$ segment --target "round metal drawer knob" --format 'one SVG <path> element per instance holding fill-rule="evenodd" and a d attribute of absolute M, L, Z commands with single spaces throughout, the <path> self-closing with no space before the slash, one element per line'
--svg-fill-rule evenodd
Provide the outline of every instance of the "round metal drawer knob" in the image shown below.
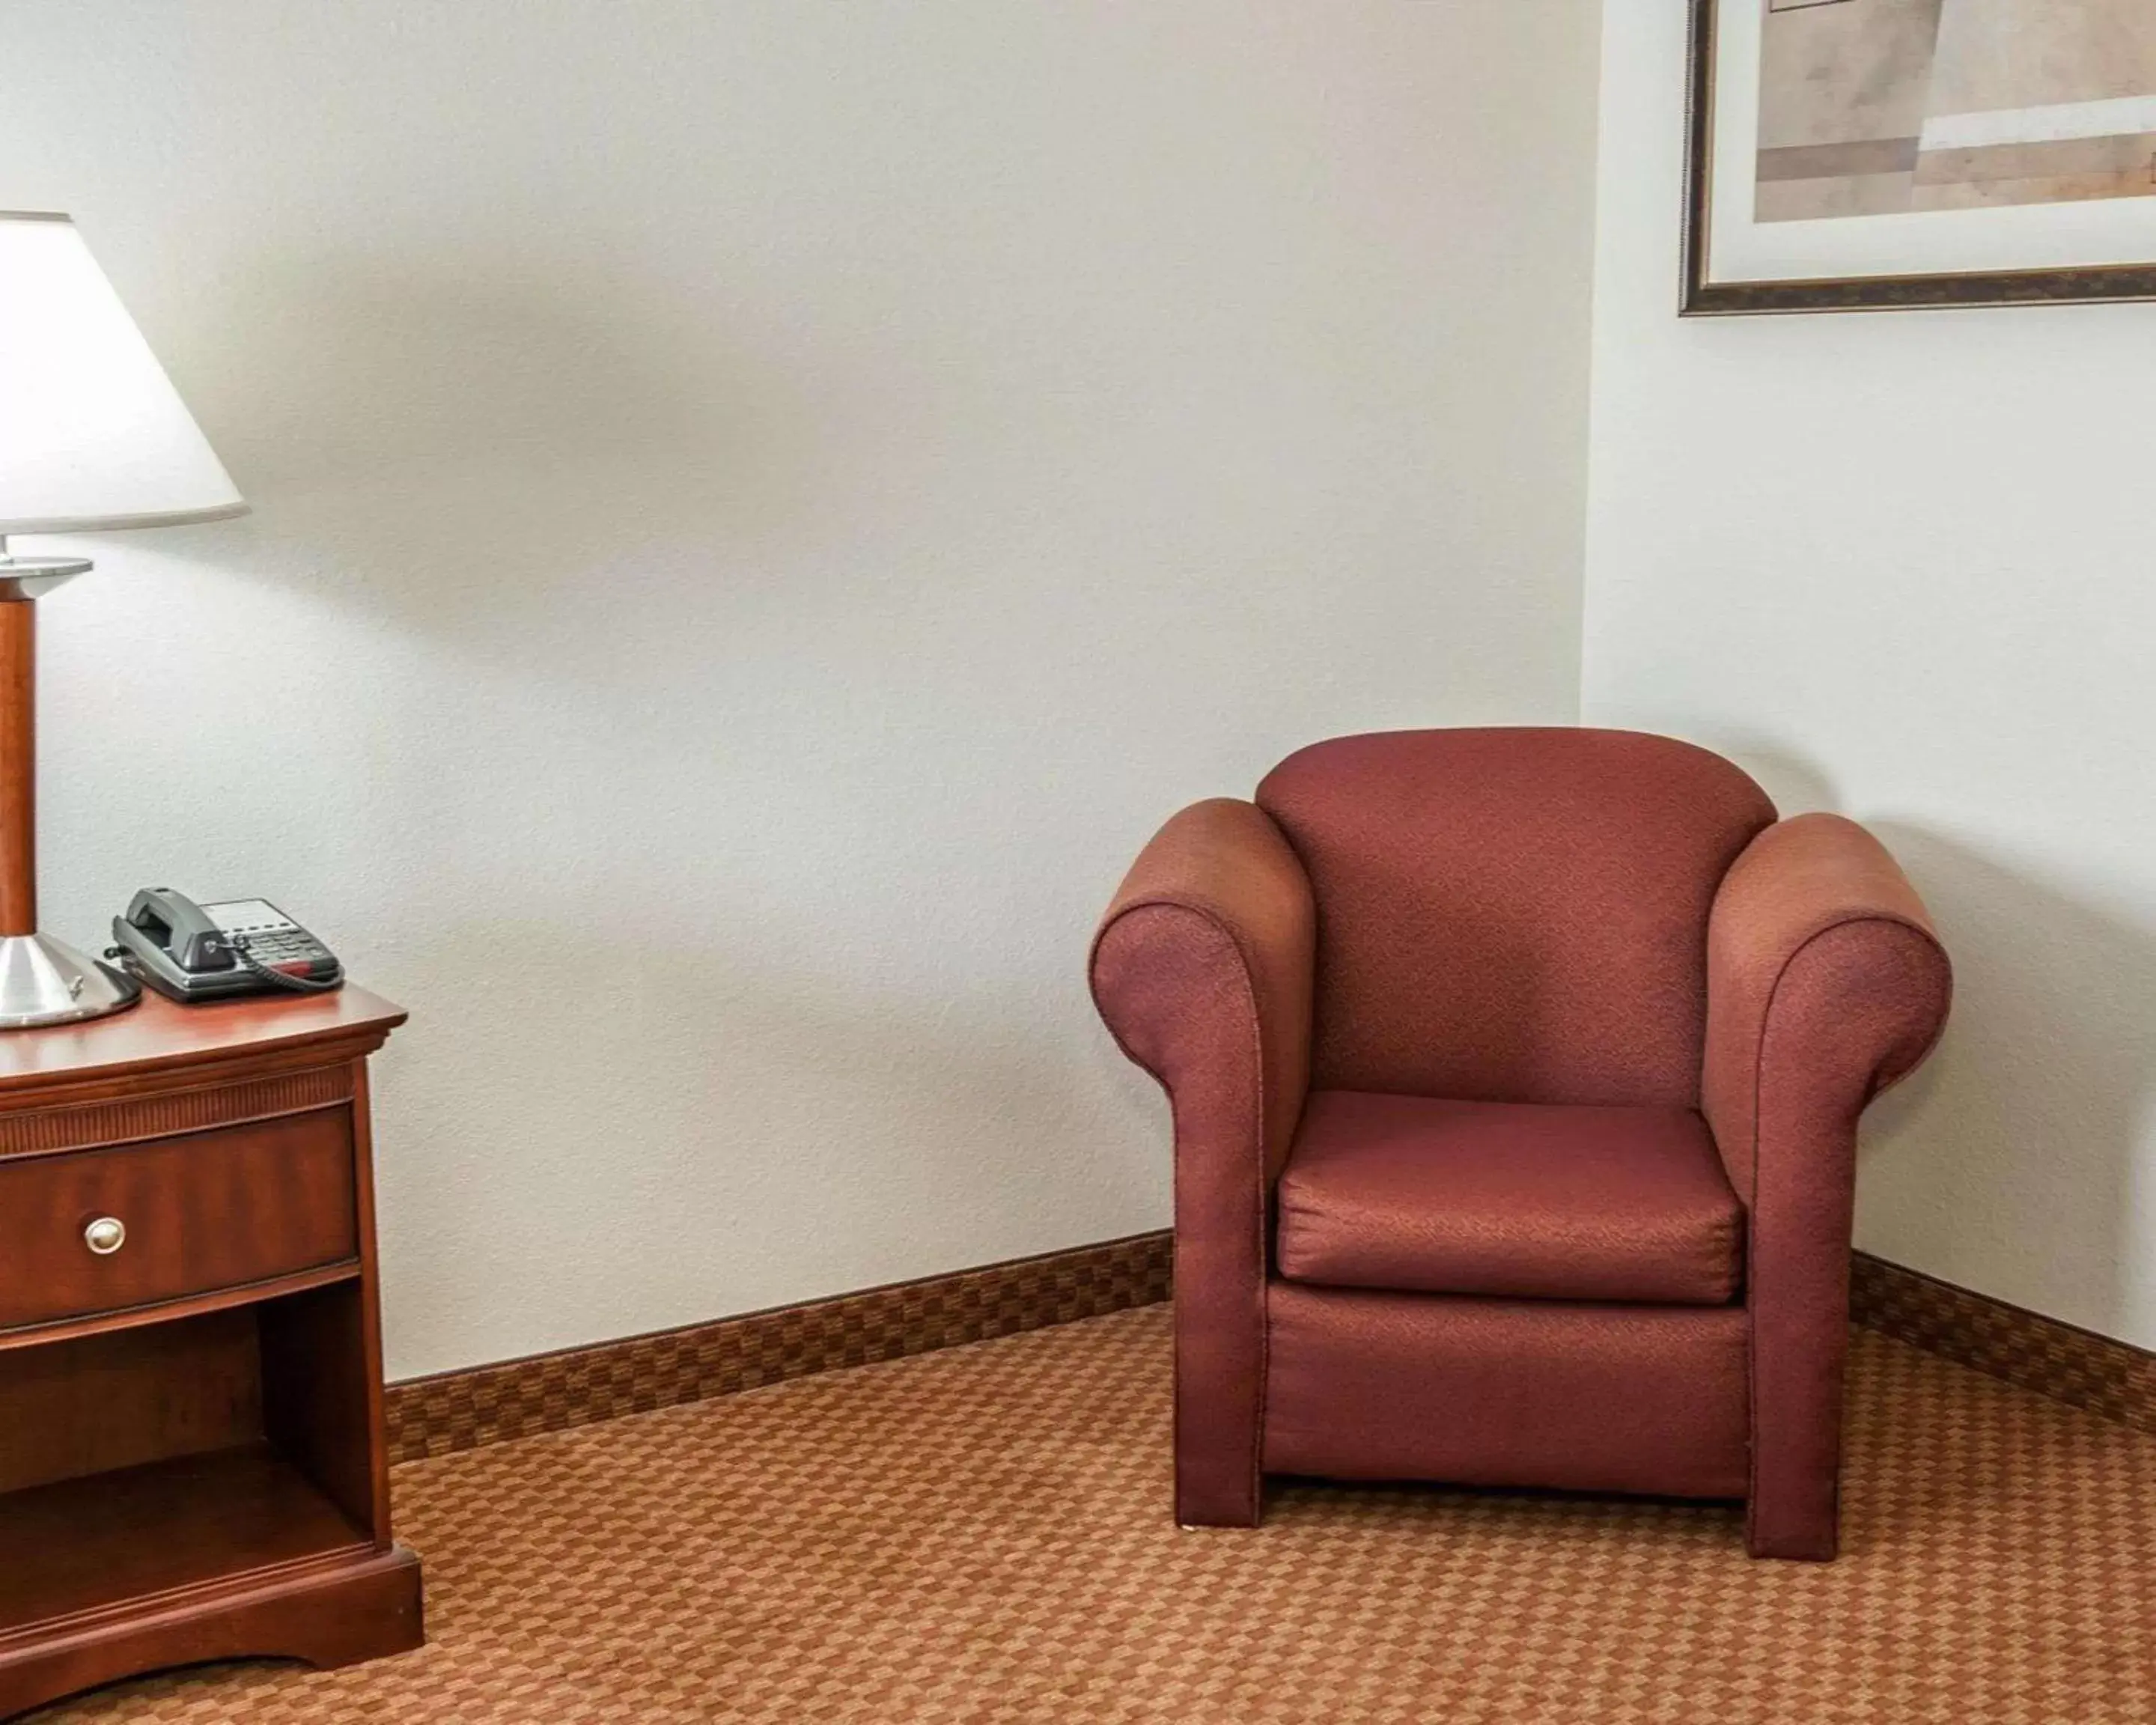
<path fill-rule="evenodd" d="M 107 1216 L 92 1220 L 84 1230 L 84 1241 L 92 1253 L 100 1255 L 109 1255 L 118 1251 L 125 1243 L 126 1233 L 124 1223 L 116 1218 Z"/>

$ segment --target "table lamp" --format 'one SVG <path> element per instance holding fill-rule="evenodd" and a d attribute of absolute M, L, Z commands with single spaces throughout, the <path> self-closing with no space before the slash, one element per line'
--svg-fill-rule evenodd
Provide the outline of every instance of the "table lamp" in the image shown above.
<path fill-rule="evenodd" d="M 23 1029 L 92 1018 L 133 1004 L 139 988 L 37 928 L 35 824 L 35 599 L 92 566 L 86 559 L 10 557 L 7 537 L 18 533 L 74 533 L 209 521 L 244 513 L 246 505 L 66 214 L 0 212 L 0 1029 Z"/>

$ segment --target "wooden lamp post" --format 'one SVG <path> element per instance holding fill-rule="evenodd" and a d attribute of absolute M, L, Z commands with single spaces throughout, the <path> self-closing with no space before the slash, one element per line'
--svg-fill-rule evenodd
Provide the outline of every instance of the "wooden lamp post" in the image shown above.
<path fill-rule="evenodd" d="M 37 927 L 35 794 L 35 601 L 92 564 L 81 557 L 11 557 L 9 534 L 84 532 L 209 521 L 245 512 L 246 506 L 67 215 L 0 212 L 0 1029 L 31 1028 L 98 1016 L 131 1004 L 140 992 L 130 983 Z"/>

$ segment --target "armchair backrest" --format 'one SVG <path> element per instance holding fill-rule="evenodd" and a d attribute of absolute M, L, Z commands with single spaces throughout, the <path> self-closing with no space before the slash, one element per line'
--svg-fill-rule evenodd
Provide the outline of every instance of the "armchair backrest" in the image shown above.
<path fill-rule="evenodd" d="M 1298 751 L 1264 778 L 1255 798 L 1280 826 L 1311 875 L 1317 913 L 1312 1083 L 1332 1087 L 1499 1101 L 1697 1105 L 1704 1028 L 1707 927 L 1713 895 L 1738 854 L 1777 817 L 1769 798 L 1743 770 L 1709 752 L 1673 739 L 1628 732 L 1534 728 L 1401 732 L 1333 739 Z"/>

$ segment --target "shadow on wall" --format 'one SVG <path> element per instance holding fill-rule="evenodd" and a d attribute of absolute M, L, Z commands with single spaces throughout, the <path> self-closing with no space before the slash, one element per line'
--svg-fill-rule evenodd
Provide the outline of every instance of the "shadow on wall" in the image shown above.
<path fill-rule="evenodd" d="M 241 396 L 218 403 L 223 451 L 252 495 L 275 504 L 277 534 L 245 560 L 249 575 L 321 590 L 361 583 L 367 611 L 388 610 L 423 633 L 481 639 L 506 631 L 521 655 L 532 643 L 516 614 L 572 603 L 602 619 L 649 580 L 671 578 L 637 552 L 685 536 L 739 549 L 763 543 L 809 515 L 814 426 L 792 383 L 761 362 L 726 358 L 724 306 L 681 304 L 597 273 L 577 280 L 554 256 L 489 256 L 443 259 L 432 275 L 394 275 L 313 256 L 282 265 L 267 259 L 231 305 L 234 336 L 253 355 Z M 289 566 L 293 546 L 332 547 L 335 567 L 301 571 Z M 722 587 L 736 603 L 753 593 L 752 557 Z M 701 583 L 689 582 L 669 594 L 675 612 Z"/>
<path fill-rule="evenodd" d="M 2114 1336 L 2148 1327 L 2134 1309 L 2133 1204 L 2156 1055 L 2156 932 L 1917 823 L 1851 809 L 1895 855 L 1930 909 L 1955 966 L 1955 1002 L 1948 1034 L 1932 1062 L 1867 1114 L 1858 1205 L 1858 1244 L 1891 1260 Z M 1841 807 L 1832 782 L 1801 758 L 1735 739 L 1721 747 L 1754 774 L 1785 814 Z"/>
<path fill-rule="evenodd" d="M 1861 1209 L 1870 1240 L 1887 1255 L 2115 1336 L 2146 1327 L 2132 1310 L 2133 1204 L 2148 1093 L 2156 1069 L 2156 939 L 2148 929 L 1916 824 L 1888 819 L 1871 823 L 1923 893 L 1953 956 L 1958 983 L 1954 1026 L 1933 1073 L 1881 1105 L 1881 1127 L 1891 1145 L 1871 1168 Z"/>

